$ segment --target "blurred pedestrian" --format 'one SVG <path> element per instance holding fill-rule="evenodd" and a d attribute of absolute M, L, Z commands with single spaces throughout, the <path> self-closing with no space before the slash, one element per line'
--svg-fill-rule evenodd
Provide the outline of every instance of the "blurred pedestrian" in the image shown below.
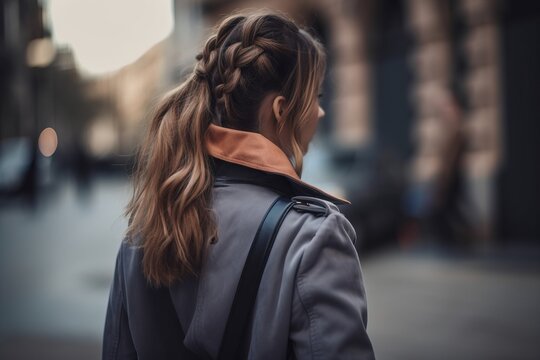
<path fill-rule="evenodd" d="M 354 246 L 357 234 L 336 205 L 349 203 L 301 181 L 302 159 L 324 113 L 318 99 L 326 64 L 323 46 L 315 37 L 282 14 L 265 11 L 228 17 L 219 25 L 198 56 L 193 73 L 159 105 L 139 151 L 134 181 L 134 194 L 126 210 L 129 221 L 128 231 L 118 253 L 104 331 L 103 359 L 214 359 L 218 358 L 283 359 L 374 359 L 372 345 L 366 332 L 367 318 L 366 298 L 359 259 Z M 238 301 L 237 285 L 254 274 L 243 269 L 252 243 L 269 208 L 281 197 L 294 204 L 280 225 L 254 299 L 239 298 L 241 304 L 254 300 L 253 308 L 239 308 L 249 321 L 240 338 L 228 333 L 232 306 Z M 228 339 L 240 343 L 236 356 L 224 355 Z"/>
<path fill-rule="evenodd" d="M 433 124 L 430 134 L 431 149 L 428 155 L 421 159 L 418 155 L 413 162 L 412 170 L 412 178 L 405 196 L 404 209 L 405 220 L 399 235 L 400 246 L 408 246 L 424 237 L 433 238 L 447 245 L 465 245 L 467 229 L 470 227 L 463 211 L 463 189 L 461 167 L 465 149 L 464 127 L 462 109 L 457 96 L 449 89 L 441 88 L 431 96 L 435 113 L 431 120 Z"/>

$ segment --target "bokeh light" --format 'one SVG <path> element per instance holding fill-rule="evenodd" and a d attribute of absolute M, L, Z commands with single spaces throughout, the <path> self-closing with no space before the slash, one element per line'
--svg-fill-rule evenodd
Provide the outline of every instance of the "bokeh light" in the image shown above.
<path fill-rule="evenodd" d="M 58 139 L 56 131 L 52 128 L 49 127 L 44 129 L 41 133 L 39 137 L 38 142 L 39 149 L 42 155 L 48 157 L 52 156 L 55 152 L 57 148 L 58 143 Z"/>

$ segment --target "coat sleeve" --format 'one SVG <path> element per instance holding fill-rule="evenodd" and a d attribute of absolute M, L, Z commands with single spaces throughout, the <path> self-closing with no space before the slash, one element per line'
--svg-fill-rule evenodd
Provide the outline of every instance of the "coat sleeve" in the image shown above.
<path fill-rule="evenodd" d="M 294 294 L 290 334 L 292 349 L 297 359 L 347 359 L 370 360 L 375 358 L 371 342 L 366 332 L 367 320 L 367 307 L 361 267 L 355 247 L 356 235 L 353 227 L 342 213 L 336 212 L 326 217 L 319 227 L 314 237 L 305 245 L 296 280 L 296 288 Z"/>
<path fill-rule="evenodd" d="M 124 299 L 123 253 L 124 243 L 122 243 L 117 256 L 113 281 L 110 290 L 103 337 L 102 360 L 137 359 L 137 355 L 131 335 Z"/>

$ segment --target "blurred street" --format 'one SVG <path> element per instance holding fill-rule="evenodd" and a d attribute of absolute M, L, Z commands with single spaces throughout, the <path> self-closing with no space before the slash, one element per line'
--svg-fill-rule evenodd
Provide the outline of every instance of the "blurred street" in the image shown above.
<path fill-rule="evenodd" d="M 375 255 L 363 260 L 368 298 L 368 331 L 373 340 L 377 359 L 383 360 L 473 359 L 540 359 L 540 265 L 538 249 L 535 254 L 519 248 L 514 256 L 506 252 L 502 257 L 495 253 L 485 256 L 460 255 L 426 249 L 419 249 L 406 253 L 401 253 L 394 250 Z"/>
<path fill-rule="evenodd" d="M 99 359 L 106 308 L 117 250 L 128 223 L 122 214 L 132 195 L 128 177 L 160 100 L 192 74 L 205 39 L 223 17 L 246 8 L 268 7 L 283 12 L 323 43 L 328 62 L 318 101 L 325 112 L 303 163 L 302 180 L 353 203 L 341 209 L 356 229 L 368 303 L 368 330 L 378 360 L 499 359 L 540 359 L 540 171 L 539 112 L 540 72 L 540 1 L 480 0 L 342 0 L 276 1 L 102 0 L 7 0 L 0 2 L 0 292 L 0 359 Z M 219 84 L 209 84 L 213 101 L 217 99 Z"/>
<path fill-rule="evenodd" d="M 129 193 L 126 180 L 106 177 L 96 179 L 84 192 L 78 192 L 76 183 L 66 179 L 58 182 L 56 187 L 39 198 L 35 209 L 19 204 L 0 208 L 1 297 L 0 301 L 1 337 L 0 359 L 32 359 L 36 358 L 61 359 L 95 359 L 99 357 L 101 337 L 116 251 L 126 225 L 121 213 Z"/>
<path fill-rule="evenodd" d="M 116 251 L 126 224 L 120 213 L 130 193 L 126 179 L 109 176 L 95 178 L 84 192 L 78 193 L 76 183 L 67 179 L 57 182 L 58 186 L 39 198 L 35 210 L 20 204 L 0 207 L 1 324 L 0 359 L 96 359 L 100 358 L 101 334 Z M 538 249 L 506 249 L 503 253 L 496 250 L 483 255 L 459 254 L 426 245 L 420 245 L 406 251 L 391 248 L 362 256 L 369 310 L 368 328 L 379 360 L 406 359 L 540 359 L 540 253 Z"/>

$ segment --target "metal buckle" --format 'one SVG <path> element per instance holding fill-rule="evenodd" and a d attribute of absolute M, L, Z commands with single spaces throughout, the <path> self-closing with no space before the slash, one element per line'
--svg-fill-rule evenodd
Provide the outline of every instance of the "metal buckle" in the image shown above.
<path fill-rule="evenodd" d="M 330 209 L 328 205 L 322 200 L 318 198 L 306 196 L 295 196 L 290 199 L 295 203 L 292 207 L 299 211 L 304 212 L 309 212 L 314 214 L 317 216 L 326 216 L 330 213 Z"/>

